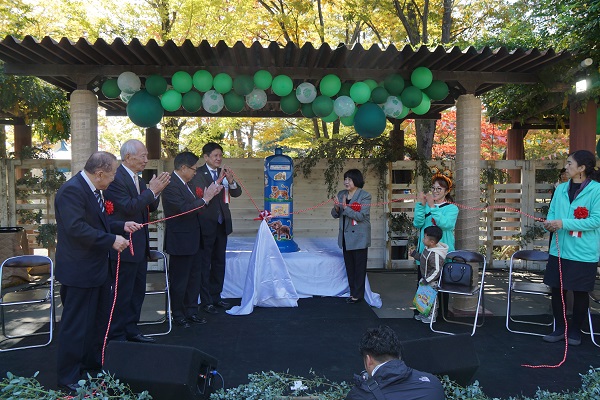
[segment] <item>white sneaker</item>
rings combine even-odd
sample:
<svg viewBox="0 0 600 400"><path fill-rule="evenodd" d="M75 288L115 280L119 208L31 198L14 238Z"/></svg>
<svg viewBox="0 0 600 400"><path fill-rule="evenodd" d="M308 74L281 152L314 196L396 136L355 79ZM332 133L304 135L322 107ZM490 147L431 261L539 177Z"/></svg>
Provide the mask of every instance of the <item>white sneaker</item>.
<svg viewBox="0 0 600 400"><path fill-rule="evenodd" d="M423 317L419 320L422 320L420 321L426 324L430 324L432 319L432 317L431 315L427 317L420 316ZM436 320L436 318L434 315L433 317L433 321L435 324Z"/></svg>
<svg viewBox="0 0 600 400"><path fill-rule="evenodd" d="M423 315L419 313L419 314L414 315L414 319L418 321L422 321L424 317L423 316Z"/></svg>

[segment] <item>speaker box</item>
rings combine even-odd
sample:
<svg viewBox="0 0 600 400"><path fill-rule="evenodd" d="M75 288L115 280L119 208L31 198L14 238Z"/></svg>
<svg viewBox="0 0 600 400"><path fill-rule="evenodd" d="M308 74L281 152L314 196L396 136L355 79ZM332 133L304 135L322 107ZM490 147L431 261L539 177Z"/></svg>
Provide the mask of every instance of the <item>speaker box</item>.
<svg viewBox="0 0 600 400"><path fill-rule="evenodd" d="M133 391L137 393L147 390L153 398L162 400L175 399L209 399L213 375L211 371L216 371L218 361L213 357L193 347L138 343L121 341L113 341L107 345L103 369L129 385Z"/></svg>
<svg viewBox="0 0 600 400"><path fill-rule="evenodd" d="M461 386L467 386L472 383L473 377L480 364L479 359L473 345L473 338L468 334L462 334L458 335L448 335L405 341L401 343L401 350L402 358L408 366L414 369L434 374L440 376L447 375Z"/></svg>

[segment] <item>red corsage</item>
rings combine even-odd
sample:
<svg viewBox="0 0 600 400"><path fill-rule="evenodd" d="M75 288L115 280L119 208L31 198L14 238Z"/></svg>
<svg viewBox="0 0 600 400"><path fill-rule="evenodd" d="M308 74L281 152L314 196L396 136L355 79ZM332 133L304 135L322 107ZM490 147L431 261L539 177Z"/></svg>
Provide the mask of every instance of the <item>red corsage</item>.
<svg viewBox="0 0 600 400"><path fill-rule="evenodd" d="M271 214L269 211L265 210L264 210L260 212L258 217L256 218L253 219L255 220L268 220L271 218Z"/></svg>
<svg viewBox="0 0 600 400"><path fill-rule="evenodd" d="M196 193L196 197L198 198L202 198L204 193L202 188L200 187L196 187L195 191Z"/></svg>
<svg viewBox="0 0 600 400"><path fill-rule="evenodd" d="M582 206L578 207L574 210L574 215L576 219L584 219L588 217L589 216L589 212L587 208L585 207L580 207Z"/></svg>
<svg viewBox="0 0 600 400"><path fill-rule="evenodd" d="M104 204L105 204L105 208L106 212L108 215L112 215L114 212L114 205L112 201L108 200L106 200Z"/></svg>
<svg viewBox="0 0 600 400"><path fill-rule="evenodd" d="M360 203L355 202L350 204L351 209L357 212L361 211L361 209L362 207Z"/></svg>
<svg viewBox="0 0 600 400"><path fill-rule="evenodd" d="M584 219L588 217L589 216L589 212L587 208L586 207L578 206L574 211L574 215L575 219ZM582 232L578 231L569 231L569 233L572 237L576 237L581 238L582 236Z"/></svg>

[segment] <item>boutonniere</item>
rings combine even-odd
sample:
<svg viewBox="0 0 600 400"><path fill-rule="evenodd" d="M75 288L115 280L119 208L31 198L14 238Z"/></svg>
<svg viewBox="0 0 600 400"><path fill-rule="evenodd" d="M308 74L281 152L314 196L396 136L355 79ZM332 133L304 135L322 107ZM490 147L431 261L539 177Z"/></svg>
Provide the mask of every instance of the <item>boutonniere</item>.
<svg viewBox="0 0 600 400"><path fill-rule="evenodd" d="M584 219L588 217L589 216L589 212L587 208L586 207L578 206L574 211L574 215L575 219ZM582 232L578 231L570 231L569 233L571 236L581 238L582 236Z"/></svg>
<svg viewBox="0 0 600 400"><path fill-rule="evenodd" d="M114 205L112 201L108 200L106 200L105 203L105 208L106 212L108 215L112 215L114 212Z"/></svg>
<svg viewBox="0 0 600 400"><path fill-rule="evenodd" d="M351 202L350 207L351 209L356 212L360 212L362 208L362 206L360 203L356 202L352 203ZM352 225L357 225L357 221L353 219L352 221Z"/></svg>
<svg viewBox="0 0 600 400"><path fill-rule="evenodd" d="M195 192L196 192L196 196L197 198L201 198L203 197L203 193L204 193L202 188L200 187L196 187Z"/></svg>

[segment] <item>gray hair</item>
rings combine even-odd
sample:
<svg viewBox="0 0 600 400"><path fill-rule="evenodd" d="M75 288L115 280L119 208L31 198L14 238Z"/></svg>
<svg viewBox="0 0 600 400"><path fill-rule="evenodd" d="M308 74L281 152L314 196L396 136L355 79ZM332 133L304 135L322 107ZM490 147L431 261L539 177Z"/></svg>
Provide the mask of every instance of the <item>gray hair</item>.
<svg viewBox="0 0 600 400"><path fill-rule="evenodd" d="M120 152L121 160L125 160L127 154L137 155L138 151L138 145L145 146L142 142L136 139L128 139L121 147Z"/></svg>
<svg viewBox="0 0 600 400"><path fill-rule="evenodd" d="M90 156L85 164L84 169L87 173L93 174L100 170L107 172L112 172L114 163L117 159L116 156L108 152L102 151L97 151Z"/></svg>

